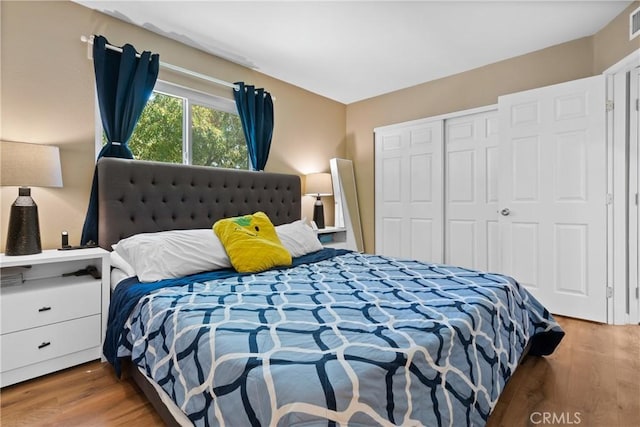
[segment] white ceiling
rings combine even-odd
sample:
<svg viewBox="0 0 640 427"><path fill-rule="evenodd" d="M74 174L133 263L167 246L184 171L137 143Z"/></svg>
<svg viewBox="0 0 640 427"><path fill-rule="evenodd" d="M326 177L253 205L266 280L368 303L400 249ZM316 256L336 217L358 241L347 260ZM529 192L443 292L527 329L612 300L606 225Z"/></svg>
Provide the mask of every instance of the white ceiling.
<svg viewBox="0 0 640 427"><path fill-rule="evenodd" d="M422 1L253 1L109 1L75 0L81 4L240 64L321 95L346 104L422 83L596 33L621 12L631 1ZM140 50L153 50L153 46L136 46Z"/></svg>

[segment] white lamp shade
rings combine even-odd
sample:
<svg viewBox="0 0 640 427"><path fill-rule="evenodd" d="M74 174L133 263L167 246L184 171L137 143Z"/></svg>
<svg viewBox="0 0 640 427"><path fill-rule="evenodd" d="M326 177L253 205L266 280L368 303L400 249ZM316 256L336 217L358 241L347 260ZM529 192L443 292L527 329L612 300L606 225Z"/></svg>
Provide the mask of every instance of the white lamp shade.
<svg viewBox="0 0 640 427"><path fill-rule="evenodd" d="M306 175L306 179L305 194L308 195L325 196L329 196L333 194L332 189L332 183L331 174L327 173L316 173L312 174Z"/></svg>
<svg viewBox="0 0 640 427"><path fill-rule="evenodd" d="M39 144L24 143L0 141L0 186L48 187L63 187L59 151L58 147Z"/></svg>

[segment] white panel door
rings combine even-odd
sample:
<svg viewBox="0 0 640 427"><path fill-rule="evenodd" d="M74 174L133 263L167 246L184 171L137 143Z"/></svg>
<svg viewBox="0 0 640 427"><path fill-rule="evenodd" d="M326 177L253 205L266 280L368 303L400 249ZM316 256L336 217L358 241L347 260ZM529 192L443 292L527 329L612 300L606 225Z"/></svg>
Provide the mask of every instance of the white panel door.
<svg viewBox="0 0 640 427"><path fill-rule="evenodd" d="M553 313L606 323L606 277L607 246L606 197L605 83L603 75L499 97L499 105L501 142L500 147L500 220L502 271L520 282Z"/></svg>
<svg viewBox="0 0 640 427"><path fill-rule="evenodd" d="M485 271L500 272L498 219L498 196L499 123L497 110L493 110L449 119L445 123L445 263Z"/></svg>
<svg viewBox="0 0 640 427"><path fill-rule="evenodd" d="M401 257L433 262L443 262L443 206L442 202L443 186L442 167L443 123L440 119L432 122L397 127L377 131L375 137L375 239L376 253L396 257Z"/></svg>

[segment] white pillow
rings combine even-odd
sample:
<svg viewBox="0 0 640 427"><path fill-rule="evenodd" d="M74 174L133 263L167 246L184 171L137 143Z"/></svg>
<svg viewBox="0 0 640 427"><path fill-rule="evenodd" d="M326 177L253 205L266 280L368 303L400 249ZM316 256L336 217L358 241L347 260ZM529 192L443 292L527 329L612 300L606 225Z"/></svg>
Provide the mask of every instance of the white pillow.
<svg viewBox="0 0 640 427"><path fill-rule="evenodd" d="M123 259L121 255L120 255L114 250L110 252L110 262L111 266L116 268L120 270L125 273L127 277L132 277L136 275L135 270L128 262ZM114 249L118 245L113 245Z"/></svg>
<svg viewBox="0 0 640 427"><path fill-rule="evenodd" d="M230 261L222 244L212 229L195 229L193 230L176 230L153 233L146 233L138 234L122 240L116 245L115 250L122 258L132 266L140 282L149 282L208 271L231 267Z"/></svg>
<svg viewBox="0 0 640 427"><path fill-rule="evenodd" d="M291 253L292 257L297 257L323 249L323 247L317 236L316 232L302 220L298 220L288 224L276 226L276 232L283 246Z"/></svg>

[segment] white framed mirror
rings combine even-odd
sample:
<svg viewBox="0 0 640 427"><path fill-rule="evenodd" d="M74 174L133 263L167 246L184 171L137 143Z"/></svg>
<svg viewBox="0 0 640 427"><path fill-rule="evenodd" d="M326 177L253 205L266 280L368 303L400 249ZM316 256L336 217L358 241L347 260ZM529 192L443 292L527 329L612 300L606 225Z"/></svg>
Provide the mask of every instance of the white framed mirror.
<svg viewBox="0 0 640 427"><path fill-rule="evenodd" d="M360 252L364 251L363 237L359 210L355 177L352 160L334 158L330 160L330 166L335 204L335 227L344 227L346 231L346 245L348 249L354 250Z"/></svg>

